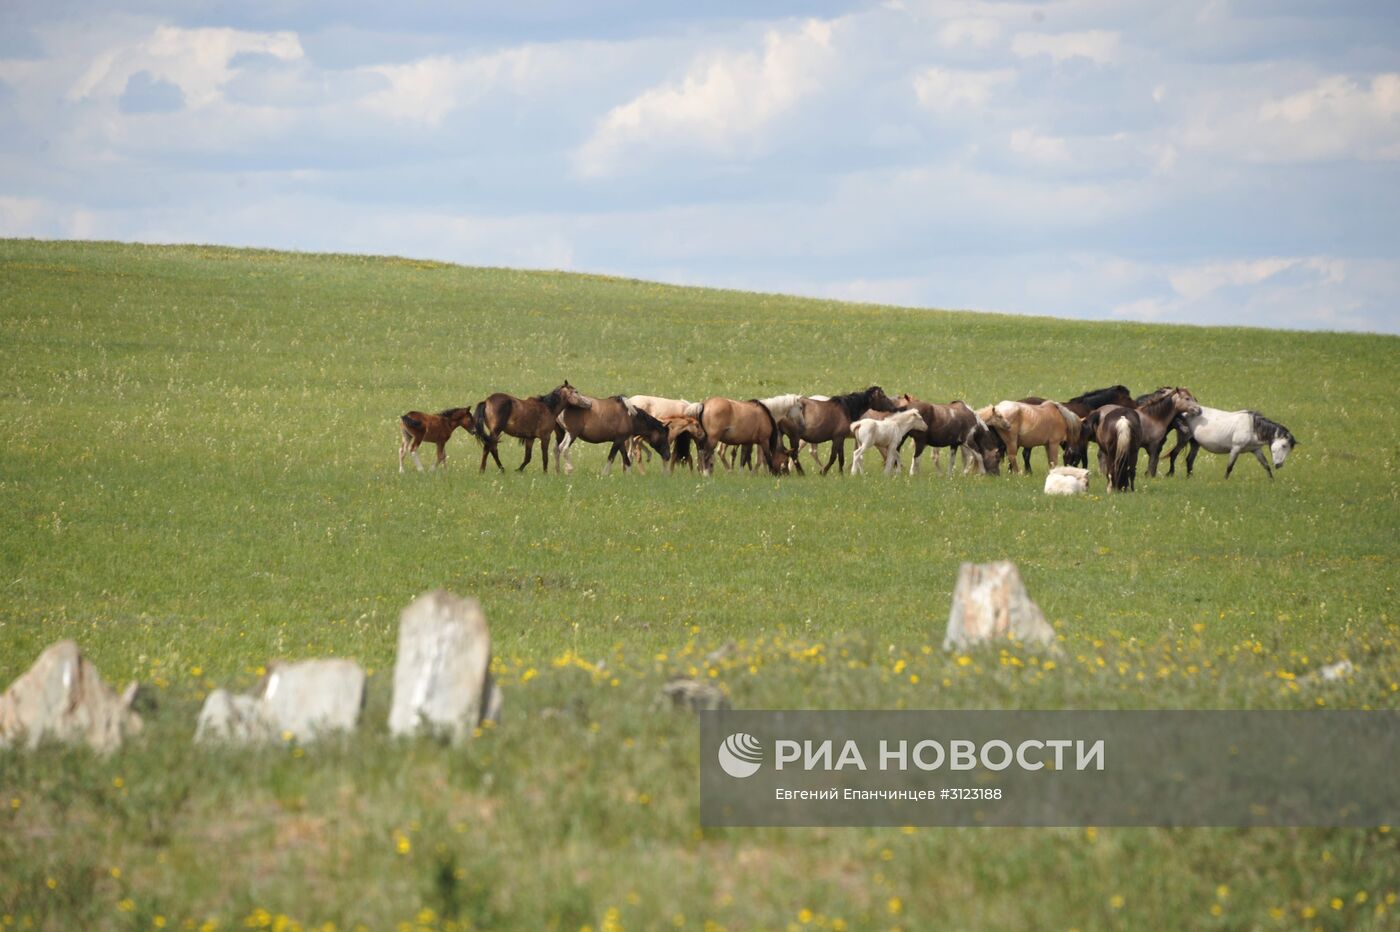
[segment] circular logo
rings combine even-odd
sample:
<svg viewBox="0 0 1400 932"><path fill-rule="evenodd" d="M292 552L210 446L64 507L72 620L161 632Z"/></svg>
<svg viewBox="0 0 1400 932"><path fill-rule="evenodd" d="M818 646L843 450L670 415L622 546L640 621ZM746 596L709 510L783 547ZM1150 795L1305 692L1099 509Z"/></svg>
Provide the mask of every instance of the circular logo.
<svg viewBox="0 0 1400 932"><path fill-rule="evenodd" d="M719 763L724 771L733 778L745 778L755 773L761 765L763 756L762 745L756 738L746 733L737 733L729 736L721 745L718 752Z"/></svg>

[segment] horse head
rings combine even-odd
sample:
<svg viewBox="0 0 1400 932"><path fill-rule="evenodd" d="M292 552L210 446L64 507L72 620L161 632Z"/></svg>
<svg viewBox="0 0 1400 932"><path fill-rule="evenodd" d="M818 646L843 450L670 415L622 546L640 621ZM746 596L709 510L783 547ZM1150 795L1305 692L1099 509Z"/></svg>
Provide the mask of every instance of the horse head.
<svg viewBox="0 0 1400 932"><path fill-rule="evenodd" d="M588 409L592 408L592 403L578 392L566 379L555 391L559 396L565 407L574 407Z"/></svg>
<svg viewBox="0 0 1400 932"><path fill-rule="evenodd" d="M639 436L655 450L664 462L670 460L671 452L670 435L667 426L641 409L633 408L631 412L632 430L634 436Z"/></svg>
<svg viewBox="0 0 1400 932"><path fill-rule="evenodd" d="M893 412L898 410L894 401L888 397L882 388L877 385L872 385L865 390L865 402L867 410L876 410L884 412Z"/></svg>
<svg viewBox="0 0 1400 932"><path fill-rule="evenodd" d="M1175 411L1179 414L1187 416L1196 416L1202 413L1201 406L1194 397L1190 390L1183 387L1177 387L1172 394Z"/></svg>

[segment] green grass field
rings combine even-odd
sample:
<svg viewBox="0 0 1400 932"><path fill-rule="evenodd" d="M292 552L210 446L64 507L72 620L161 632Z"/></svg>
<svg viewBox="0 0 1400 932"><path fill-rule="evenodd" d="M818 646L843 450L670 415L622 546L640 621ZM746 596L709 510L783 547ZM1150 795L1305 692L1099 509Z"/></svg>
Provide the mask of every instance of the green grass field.
<svg viewBox="0 0 1400 932"><path fill-rule="evenodd" d="M309 926L541 928L904 928L1395 927L1400 845L1390 830L700 830L694 718L651 707L659 685L676 672L714 679L741 708L1400 708L1395 587L1400 546L1400 338L1096 323L876 307L554 273L465 268L396 259L0 240L0 404L7 435L0 461L0 686L17 676L53 640L75 637L112 683L136 678L156 688L145 735L107 760L64 748L0 755L0 924L46 928ZM478 445L459 433L441 474L397 474L397 414L474 403L493 390L538 395L567 378L586 394L755 395L845 392L873 383L935 401L1067 396L1102 385L1185 384L1208 406L1260 408L1302 441L1274 482L1248 458L1224 481L1224 459L1202 453L1194 478L1140 478L1138 494L1054 500L1041 494L1042 454L1033 477L855 477L600 475L603 449L576 447L574 475L477 473ZM506 714L467 749L389 741L385 724L398 613L417 593L440 585L481 599L491 625ZM365 721L355 738L303 747L210 751L189 744L199 703L213 686L250 687L268 659L350 655L372 671ZM1011 557L1065 642L1059 663L1012 651L953 656L938 650L958 562ZM1346 683L1300 685L1304 672L1345 656L1359 668ZM704 656L731 639L738 649L712 664ZM501 445L508 468L522 456L514 441Z"/></svg>

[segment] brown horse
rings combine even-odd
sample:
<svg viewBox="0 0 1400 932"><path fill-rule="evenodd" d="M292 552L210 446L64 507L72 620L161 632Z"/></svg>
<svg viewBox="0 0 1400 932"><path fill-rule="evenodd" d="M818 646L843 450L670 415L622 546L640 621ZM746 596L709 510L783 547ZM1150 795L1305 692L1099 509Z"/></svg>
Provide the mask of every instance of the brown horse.
<svg viewBox="0 0 1400 932"><path fill-rule="evenodd" d="M677 463L683 462L693 469L694 461L691 452L692 444L702 443L705 435L699 421L695 417L680 415L659 418L667 430L667 439L672 445L672 457L668 465L668 471L672 471Z"/></svg>
<svg viewBox="0 0 1400 932"><path fill-rule="evenodd" d="M1159 460L1167 436L1178 417L1189 417L1199 415L1202 409L1190 391L1184 388L1166 386L1136 399L1136 408L1140 416L1142 435L1141 447L1148 452L1148 476L1156 478Z"/></svg>
<svg viewBox="0 0 1400 932"><path fill-rule="evenodd" d="M1045 446L1047 458L1051 468L1057 466L1060 446L1079 438L1082 429L1079 417L1064 405L1051 401L1034 405L1011 401L1003 401L977 412L979 417L1000 436L1006 447L1010 473L1018 473L1017 447Z"/></svg>
<svg viewBox="0 0 1400 932"><path fill-rule="evenodd" d="M1096 408L1110 404L1120 405L1130 408L1135 407L1134 399L1127 387L1120 384L1087 392L1076 396L1062 403L1068 408L1083 422ZM1088 466L1087 446L1091 438L1087 429L1081 429L1079 437L1067 442L1062 448L1066 466ZM1027 475L1031 474L1031 447L1023 447L1022 455ZM1020 403L1038 405L1050 400L1037 395L1019 399Z"/></svg>
<svg viewBox="0 0 1400 932"><path fill-rule="evenodd" d="M498 454L498 440L502 433L522 439L525 445L525 457L517 471L523 471L529 463L535 440L541 443L544 472L548 472L550 438L558 428L555 418L567 407L586 407L590 404L566 381L549 393L531 398L520 398L504 393L495 393L477 405L475 416L475 433L484 445L480 469L484 473L488 455L494 459L499 469L505 471Z"/></svg>
<svg viewBox="0 0 1400 932"><path fill-rule="evenodd" d="M838 466L838 474L844 474L845 462L845 441L852 436L850 426L852 422L865 416L868 411L893 412L898 408L879 385L873 385L864 390L819 400L807 397L801 399L802 418L798 440L812 444L832 442L832 453L820 473L825 475L835 462Z"/></svg>
<svg viewBox="0 0 1400 932"><path fill-rule="evenodd" d="M447 409L435 414L411 411L401 416L399 420L400 444L398 456L400 473L404 472L404 453L409 453L420 472L425 470L416 451L424 441L433 442L437 448L437 459L433 468L446 467L445 445L455 430L460 428L474 434L475 421L469 407Z"/></svg>
<svg viewBox="0 0 1400 932"><path fill-rule="evenodd" d="M965 473L976 462L984 473L997 474L1005 447L998 436L962 401L956 399L946 405L924 402L907 393L897 399L897 406L902 409L913 408L919 410L925 425L923 430L909 433L915 445L910 468L910 476L917 472L918 460L926 448L933 448L935 457L941 448L951 448L948 475L953 475L958 449L963 451Z"/></svg>
<svg viewBox="0 0 1400 932"><path fill-rule="evenodd" d="M558 458L563 461L565 473L572 473L573 469L570 453L573 442L578 439L591 443L612 443L603 471L604 476L609 473L614 459L621 452L624 470L629 470L633 461L626 447L632 438L639 437L656 450L664 462L669 462L671 454L667 428L658 420L640 408L631 404L621 394L604 399L586 398L590 403L588 408L574 407L565 408L555 420L566 432L557 452Z"/></svg>
<svg viewBox="0 0 1400 932"><path fill-rule="evenodd" d="M1107 477L1110 491L1134 491L1138 454L1142 439L1142 423L1137 410L1119 405L1106 405L1094 411L1086 423L1099 446L1098 462L1101 473Z"/></svg>
<svg viewBox="0 0 1400 932"><path fill-rule="evenodd" d="M708 476L712 474L716 448L721 443L737 446L752 444L758 449L766 465L775 476L786 470L788 456L780 441L780 431L769 409L756 399L741 401L720 397L712 397L692 407L692 416L696 417L705 435L701 447L700 462L702 474Z"/></svg>

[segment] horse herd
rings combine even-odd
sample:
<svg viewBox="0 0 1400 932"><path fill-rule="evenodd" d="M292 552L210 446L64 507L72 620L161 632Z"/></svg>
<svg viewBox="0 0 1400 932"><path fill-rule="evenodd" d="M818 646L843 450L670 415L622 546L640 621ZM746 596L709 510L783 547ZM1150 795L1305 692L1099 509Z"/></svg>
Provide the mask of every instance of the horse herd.
<svg viewBox="0 0 1400 932"><path fill-rule="evenodd" d="M407 453L421 472L417 449L425 441L437 445L437 467L446 464L445 444L458 427L473 435L482 446L481 471L491 458L502 471L498 442L503 434L522 440L525 450L520 472L530 464L536 440L540 443L543 469L547 474L551 448L556 452L556 467L572 473L571 448L576 441L610 445L604 474L620 454L626 470L650 447L672 470L678 461L692 466L710 476L717 461L729 468L756 468L754 453L773 475L803 471L799 456L804 444L824 475L834 466L844 472L846 440L856 441L850 472L861 473L863 454L872 447L884 456L886 475L902 467L901 446L912 437L911 476L925 450L950 449L949 475L961 450L965 472L997 474L1004 459L1012 473L1018 472L1018 451L1029 475L1032 449L1043 446L1052 470L1063 456L1066 467L1087 466L1090 443L1098 445L1098 466L1114 492L1134 489L1140 450L1148 454L1148 475L1155 476L1166 439L1174 429L1178 441L1167 455L1172 476L1179 451L1189 447L1186 463L1189 476L1200 449L1228 454L1227 479L1241 453L1252 452L1271 477L1298 442L1285 427L1252 410L1228 411L1202 406L1188 389L1168 386L1135 398L1122 384L1091 391L1062 402L1035 396L1003 401L974 411L961 401L935 405L906 394L891 399L879 385L837 396L789 394L747 401L714 396L699 402L645 395L594 397L581 394L567 380L552 391L532 398L495 393L473 407L450 408L435 414L412 410L399 418L399 471ZM818 446L832 445L823 465Z"/></svg>

